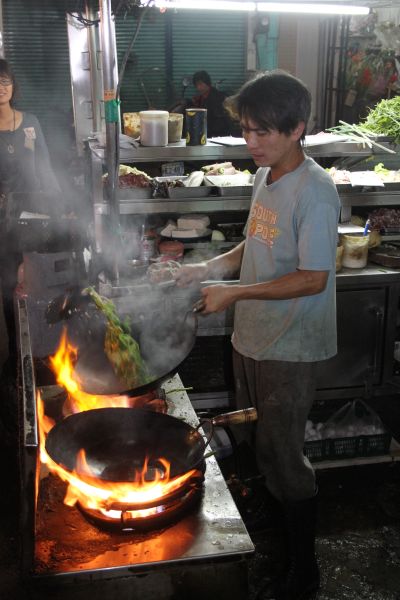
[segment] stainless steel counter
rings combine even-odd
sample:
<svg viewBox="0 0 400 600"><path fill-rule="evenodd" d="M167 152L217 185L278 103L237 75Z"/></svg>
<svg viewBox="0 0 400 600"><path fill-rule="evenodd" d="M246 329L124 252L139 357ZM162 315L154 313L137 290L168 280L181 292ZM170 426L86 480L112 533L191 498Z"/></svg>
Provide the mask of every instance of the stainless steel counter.
<svg viewBox="0 0 400 600"><path fill-rule="evenodd" d="M68 578L71 574L81 573L86 577L104 578L105 569L108 578L132 575L137 571L156 566L165 568L175 564L182 564L182 569L189 563L200 561L214 561L221 558L232 559L254 552L254 547L214 457L210 456L206 461L206 469L203 496L198 507L179 519L174 525L145 534L136 532L109 537L110 542L104 551L104 534L93 526L87 531L88 526L75 507L61 507L62 511L74 511L78 513L74 518L81 522L83 543L85 549L79 563L73 553L62 551L64 533L57 530L46 533L54 546L52 562L48 572L42 567L39 576L44 577L50 574ZM194 426L198 425L198 420L179 376L176 375L163 384L166 394L169 414ZM47 547L46 540L42 539L37 547L37 560L43 565L43 548ZM89 534L92 541L99 539L99 546L86 547L85 541ZM41 477L46 476L47 471L41 467ZM46 398L46 389L42 388L42 397Z"/></svg>
<svg viewBox="0 0 400 600"><path fill-rule="evenodd" d="M378 265L369 262L365 268L359 269L342 268L336 276L337 289L350 285L356 285L400 283L400 269L395 269Z"/></svg>

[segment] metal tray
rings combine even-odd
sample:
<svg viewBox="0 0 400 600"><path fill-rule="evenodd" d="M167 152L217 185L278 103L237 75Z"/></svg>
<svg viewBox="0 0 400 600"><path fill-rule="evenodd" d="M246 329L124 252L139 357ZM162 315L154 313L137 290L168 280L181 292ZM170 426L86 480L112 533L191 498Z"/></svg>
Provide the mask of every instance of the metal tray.
<svg viewBox="0 0 400 600"><path fill-rule="evenodd" d="M161 236L161 239L167 241L178 241L183 243L184 244L186 243L203 242L207 240L210 240L212 235L212 230L207 228L204 232L204 235L195 237L188 237L174 236L172 235L171 237Z"/></svg>
<svg viewBox="0 0 400 600"><path fill-rule="evenodd" d="M251 185L246 185L244 186L234 186L218 187L216 188L219 196L252 196L253 186Z"/></svg>
<svg viewBox="0 0 400 600"><path fill-rule="evenodd" d="M117 196L120 201L128 201L134 199L148 199L152 198L152 189L149 187L125 187L123 188L119 187L117 191Z"/></svg>
<svg viewBox="0 0 400 600"><path fill-rule="evenodd" d="M172 199L198 198L208 197L211 193L212 189L213 188L205 186L199 186L195 187L168 187L168 197Z"/></svg>
<svg viewBox="0 0 400 600"><path fill-rule="evenodd" d="M381 246L369 250L369 259L370 261L380 265L392 268L400 268L400 247L395 244L381 244Z"/></svg>
<svg viewBox="0 0 400 600"><path fill-rule="evenodd" d="M393 190L394 191L399 191L400 189L400 182L384 182L384 188L382 188L382 191L388 190L387 191Z"/></svg>

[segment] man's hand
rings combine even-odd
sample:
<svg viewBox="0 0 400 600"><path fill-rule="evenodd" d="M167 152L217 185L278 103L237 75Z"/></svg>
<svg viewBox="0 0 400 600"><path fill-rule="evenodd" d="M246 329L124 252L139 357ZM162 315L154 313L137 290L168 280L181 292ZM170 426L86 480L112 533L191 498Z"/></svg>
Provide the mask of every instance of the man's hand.
<svg viewBox="0 0 400 600"><path fill-rule="evenodd" d="M236 301L238 285L217 284L203 288L201 291L202 295L201 306L202 304L201 314L208 314L216 312L221 312L223 311Z"/></svg>
<svg viewBox="0 0 400 600"><path fill-rule="evenodd" d="M177 270L174 276L176 282L178 287L186 287L192 284L197 283L207 278L207 267L206 263L196 263L183 266Z"/></svg>

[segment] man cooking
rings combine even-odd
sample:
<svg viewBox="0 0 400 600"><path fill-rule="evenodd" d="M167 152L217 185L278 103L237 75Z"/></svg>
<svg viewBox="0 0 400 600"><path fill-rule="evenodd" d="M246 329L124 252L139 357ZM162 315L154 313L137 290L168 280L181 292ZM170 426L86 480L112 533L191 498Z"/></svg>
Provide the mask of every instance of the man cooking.
<svg viewBox="0 0 400 600"><path fill-rule="evenodd" d="M255 445L258 467L272 496L279 502L284 516L287 556L284 572L262 597L283 600L304 600L319 587L319 571L315 555L315 535L317 491L314 470L303 454L306 421L314 398L317 364L337 354L335 268L339 198L330 176L312 158L305 156L302 145L311 108L311 95L301 81L282 71L272 71L261 75L246 83L233 100L250 154L258 167L246 229L246 239L229 252L199 264L183 266L176 274L177 283L182 287L201 280L229 278L240 272L239 284L212 284L202 289L203 314L222 311L235 303L234 332L232 338L237 407L255 406L258 412Z"/></svg>

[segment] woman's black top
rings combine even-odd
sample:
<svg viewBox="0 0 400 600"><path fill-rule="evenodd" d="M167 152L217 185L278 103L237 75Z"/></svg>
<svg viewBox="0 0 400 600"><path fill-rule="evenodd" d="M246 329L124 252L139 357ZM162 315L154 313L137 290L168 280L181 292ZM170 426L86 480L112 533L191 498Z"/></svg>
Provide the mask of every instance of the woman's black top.
<svg viewBox="0 0 400 600"><path fill-rule="evenodd" d="M52 169L48 150L39 121L36 116L28 113L23 113L22 123L13 131L0 131L0 193L7 193L11 192L36 193L42 192L46 194L59 193L60 189Z"/></svg>

